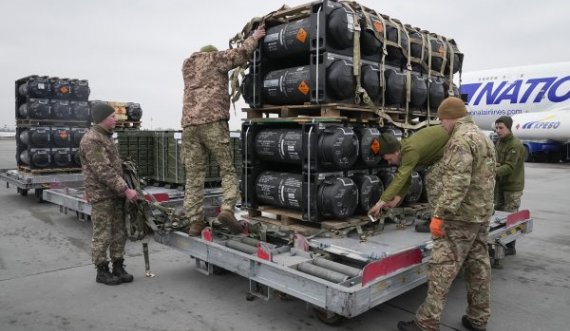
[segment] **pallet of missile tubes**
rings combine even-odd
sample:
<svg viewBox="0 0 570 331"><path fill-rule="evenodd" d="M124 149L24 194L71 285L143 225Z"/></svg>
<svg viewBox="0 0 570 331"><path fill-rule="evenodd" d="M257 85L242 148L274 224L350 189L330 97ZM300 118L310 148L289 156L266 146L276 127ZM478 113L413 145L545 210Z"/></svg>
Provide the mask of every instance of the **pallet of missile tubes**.
<svg viewBox="0 0 570 331"><path fill-rule="evenodd" d="M15 99L16 137L16 162L19 171L31 174L70 173L80 171L79 142L90 126L90 111L88 100L90 89L87 80L31 75L15 80Z"/></svg>
<svg viewBox="0 0 570 331"><path fill-rule="evenodd" d="M435 113L440 102L449 95L458 95L457 87L453 84L453 74L461 72L463 56L454 40L407 24L352 1L321 0L293 8L284 8L263 17L267 32L244 70L237 70L234 79L241 73L245 73L240 82L240 91L233 90L234 95L241 93L251 108L244 109L250 119L275 114L280 117L301 115L363 117L376 117L402 128L420 128L436 117ZM253 20L230 42L237 46L261 20Z"/></svg>
<svg viewBox="0 0 570 331"><path fill-rule="evenodd" d="M378 125L368 124L357 124L341 119L319 118L277 118L245 121L242 127L242 208L247 209L250 217L261 217L264 222L279 226L287 226L298 232L307 231L299 226L311 226L318 229L334 230L340 233L344 229L352 229L356 226L372 226L374 231L382 229L383 221L372 225L366 211L378 200L384 189L395 176L395 169L384 162L378 152L380 129ZM409 193L405 199L410 207L397 210L383 217L398 222L410 217L424 218L425 204L416 205L424 200L422 174L414 172ZM401 132L394 128L390 130L397 135Z"/></svg>

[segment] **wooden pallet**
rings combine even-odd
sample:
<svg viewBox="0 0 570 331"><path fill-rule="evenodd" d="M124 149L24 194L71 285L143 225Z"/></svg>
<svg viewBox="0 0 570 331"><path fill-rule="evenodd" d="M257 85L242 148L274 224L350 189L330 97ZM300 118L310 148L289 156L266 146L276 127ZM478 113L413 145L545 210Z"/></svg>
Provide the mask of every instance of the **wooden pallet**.
<svg viewBox="0 0 570 331"><path fill-rule="evenodd" d="M350 104L342 104L333 103L329 104L313 104L297 105L275 106L268 106L261 108L245 108L241 110L246 113L248 119L268 118L272 115L276 115L280 118L287 118L305 116L313 117L336 118L340 117L355 121L363 122L378 121L378 117L375 110L365 106L361 106ZM404 122L406 117L406 113L405 109L397 108L384 108L384 112L392 118L396 122ZM417 118L424 121L428 116L427 111L423 110L408 110L408 119ZM430 113L430 119L436 119L436 111Z"/></svg>
<svg viewBox="0 0 570 331"><path fill-rule="evenodd" d="M275 227L281 231L299 233L305 235L313 235L325 232L332 234L337 234L346 233L358 227L363 230L375 232L382 231L385 222L396 223L400 228L404 228L415 223L416 216L425 216L419 218L424 218L431 215L431 210L428 203L418 203L413 205L393 208L388 211L384 212L378 222L372 223L370 219L367 215L355 215L349 218L341 220L336 220L332 219L319 222L310 222L303 220L302 213L286 209L269 206L261 206L256 209L250 209L247 213L242 215L247 218L265 224L269 227ZM413 221L411 223L408 217L412 217Z"/></svg>
<svg viewBox="0 0 570 331"><path fill-rule="evenodd" d="M44 174L63 173L74 173L81 172L81 168L36 168L32 168L28 166L24 166L20 165L22 166L18 166L18 170L24 172L26 172L32 174Z"/></svg>
<svg viewBox="0 0 570 331"><path fill-rule="evenodd" d="M362 216L357 215L347 219L339 220L332 219L319 222L311 222L304 220L301 212L269 206L261 206L253 210L248 210L248 216L259 221L278 226L287 227L293 230L313 231L330 230L330 231L346 229L360 225L360 226L368 224L370 220L366 215Z"/></svg>
<svg viewBox="0 0 570 331"><path fill-rule="evenodd" d="M91 122L83 120L81 121L77 120L55 119L17 119L16 122L17 127L26 127L49 126L63 126L84 127L88 127Z"/></svg>
<svg viewBox="0 0 570 331"><path fill-rule="evenodd" d="M140 128L142 122L140 121L118 121L116 124L115 128L118 129L136 129Z"/></svg>

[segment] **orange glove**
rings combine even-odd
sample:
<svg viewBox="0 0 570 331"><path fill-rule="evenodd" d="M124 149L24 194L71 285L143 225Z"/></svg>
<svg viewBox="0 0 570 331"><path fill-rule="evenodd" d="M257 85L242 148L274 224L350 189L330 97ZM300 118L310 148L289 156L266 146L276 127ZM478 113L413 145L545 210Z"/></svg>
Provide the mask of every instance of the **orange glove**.
<svg viewBox="0 0 570 331"><path fill-rule="evenodd" d="M435 217L431 217L430 227L430 231L433 237L438 238L443 237L444 233L443 226L443 220L439 218Z"/></svg>

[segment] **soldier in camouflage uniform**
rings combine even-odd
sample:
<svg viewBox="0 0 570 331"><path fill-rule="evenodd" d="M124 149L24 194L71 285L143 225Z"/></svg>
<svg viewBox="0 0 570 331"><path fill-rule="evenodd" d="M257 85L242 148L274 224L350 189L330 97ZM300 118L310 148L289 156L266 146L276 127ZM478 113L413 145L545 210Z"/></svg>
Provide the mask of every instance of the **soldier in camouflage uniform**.
<svg viewBox="0 0 570 331"><path fill-rule="evenodd" d="M92 249L92 261L97 268L96 282L112 285L133 281L133 276L127 273L124 268L124 250L127 238L126 233L124 209L125 199L134 202L137 198L137 192L129 188L123 177L122 162L112 139L112 133L116 123L115 112L111 106L103 103L97 103L92 108L92 115L95 125L85 134L80 143L80 154L87 198L92 205L92 213L91 217L93 226ZM112 274L109 270L107 255L108 249L113 266Z"/></svg>
<svg viewBox="0 0 570 331"><path fill-rule="evenodd" d="M497 166L496 172L495 203L495 210L511 212L517 212L520 206L524 188L524 160L525 148L519 139L513 136L511 129L513 121L511 117L507 116L502 116L495 121L495 130L499 138L496 144ZM514 255L516 252L515 246L517 241L513 241L507 245L506 255Z"/></svg>
<svg viewBox="0 0 570 331"><path fill-rule="evenodd" d="M411 183L411 174L414 169L427 168L439 160L443 154L443 150L449 138L449 133L441 126L437 125L422 129L415 133L410 137L403 140L401 144L393 134L389 133L384 133L380 138L380 152L389 165L399 166L396 175L377 202L368 212L372 216L377 217L382 209L392 208L398 205L407 192Z"/></svg>
<svg viewBox="0 0 570 331"><path fill-rule="evenodd" d="M485 330L490 314L490 275L491 269L488 253L487 241L489 229L489 219L493 212L493 194L495 182L495 152L492 142L479 130L470 117L462 100L454 97L449 97L443 101L438 110L438 115L443 125L451 135L441 160L435 164L431 176L438 176L442 188L436 193L432 202L433 216L430 226L433 242L433 246L428 268L428 290L426 299L418 310L414 321L397 323L400 331L432 331L439 330L440 319L449 289L459 271L463 266L467 289L467 314L462 317L462 324L466 329L478 331Z"/></svg>
<svg viewBox="0 0 570 331"><path fill-rule="evenodd" d="M228 124L230 101L228 87L228 71L240 65L245 64L257 46L258 42L265 34L265 27L261 25L246 39L241 47L223 51L219 51L212 45L205 46L198 52L194 53L184 61L182 69L184 84L183 113L181 123L183 128L182 141L182 150L186 173L186 181L184 205L185 212L190 221L189 235L198 236L206 225L203 209L203 194L206 168L208 160L208 150L213 155L219 165L222 179L223 195L223 201L218 219L234 233L241 233L241 227L234 215L234 208L239 196L238 180L233 163Z"/></svg>

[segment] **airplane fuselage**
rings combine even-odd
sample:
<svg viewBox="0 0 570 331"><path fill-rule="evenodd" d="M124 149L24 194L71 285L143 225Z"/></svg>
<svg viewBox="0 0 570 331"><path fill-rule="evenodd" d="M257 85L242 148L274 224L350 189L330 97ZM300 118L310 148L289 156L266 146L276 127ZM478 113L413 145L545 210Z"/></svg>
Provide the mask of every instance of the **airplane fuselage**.
<svg viewBox="0 0 570 331"><path fill-rule="evenodd" d="M518 119L518 124L526 129L519 130L523 134L528 130L540 129L542 134L550 130L555 131L569 125L556 124L558 116L564 116L563 122L569 118L561 113L550 113L556 110L563 112L570 112L570 62L547 64L491 70L487 70L463 74L462 78L461 93L467 95L468 108L476 123L484 130L492 130L496 119L504 115L512 116L513 120ZM549 112L548 116L527 118L524 114L538 113ZM570 132L565 134L570 137ZM529 124L532 120L535 124ZM550 139L546 137L542 139Z"/></svg>

